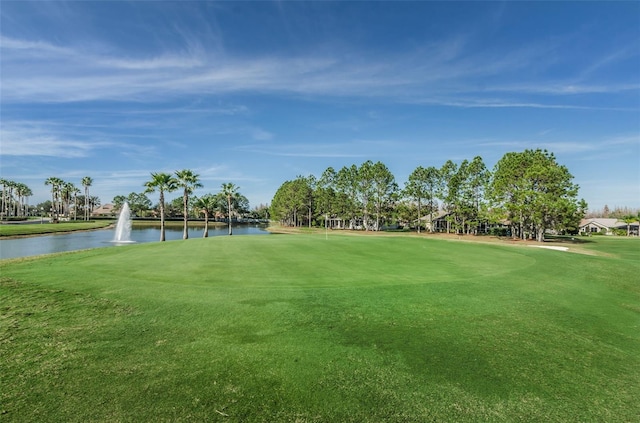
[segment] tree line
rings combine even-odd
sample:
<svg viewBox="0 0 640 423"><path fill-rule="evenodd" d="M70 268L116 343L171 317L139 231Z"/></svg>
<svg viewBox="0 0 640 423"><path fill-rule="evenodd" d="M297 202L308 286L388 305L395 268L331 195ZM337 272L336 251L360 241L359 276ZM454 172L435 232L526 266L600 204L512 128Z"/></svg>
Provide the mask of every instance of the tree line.
<svg viewBox="0 0 640 423"><path fill-rule="evenodd" d="M2 187L1 204L0 213L3 219L27 216L29 207L28 202L29 197L33 195L32 191L26 184L6 179L0 179L0 186Z"/></svg>
<svg viewBox="0 0 640 423"><path fill-rule="evenodd" d="M448 159L441 167L417 167L409 176L403 187L398 186L394 176L382 162L366 161L360 165L346 166L338 170L329 167L319 176L299 176L282 184L274 195L270 208L271 218L289 226L315 225L376 231L389 224L413 227L420 231L423 226L431 231L474 234L498 227L508 229L514 237L543 240L546 231L575 232L587 208L586 202L578 198L578 185L573 182L573 177L566 167L558 163L553 153L538 149L506 153L490 171L480 156L457 164Z"/></svg>
<svg viewBox="0 0 640 423"><path fill-rule="evenodd" d="M39 204L35 207L28 205L28 198L33 195L32 189L25 184L0 178L0 184L2 188L1 205L1 214L3 219L22 218L35 214L50 214L55 223L62 217L76 220L80 218L88 220L92 209L100 204L100 198L89 196L89 188L93 182L92 178L88 177L81 178L81 183L84 188L84 195L80 195L81 191L72 183L57 177L50 177L44 181L46 186L51 186L51 200ZM82 216L78 216L78 210L82 210Z"/></svg>
<svg viewBox="0 0 640 423"><path fill-rule="evenodd" d="M125 202L129 203L131 210L137 215L141 216L155 209L146 194L159 192L159 201L155 207L158 211L161 223L161 241L165 241L165 218L167 205L172 209L171 215L179 215L183 217L184 223L183 239L188 239L188 220L190 216L204 216L205 224L204 237L208 236L209 217L225 218L228 222L229 235L232 235L232 218L248 212L249 202L246 197L239 192L239 187L232 183L223 183L220 192L213 194L206 194L200 197L192 196L194 189L202 187L199 175L188 169L183 169L172 174L166 173L151 173L151 179L143 184L145 189L142 193L131 192L128 196L117 195L113 200L116 212ZM92 211L101 204L99 199L89 195L89 188L94 183L91 177L83 177L81 181L85 195L72 183L57 177L49 177L43 183L51 188L51 199L38 205L35 213L49 214L53 223L57 222L62 218L76 220L81 217L89 221ZM21 218L29 215L29 207L26 202L26 198L34 194L26 185L7 180L1 178L2 194L1 214L3 219L12 217ZM168 204L165 200L165 193L182 190L182 196ZM82 210L82 217L78 214Z"/></svg>
<svg viewBox="0 0 640 423"><path fill-rule="evenodd" d="M626 218L631 216L635 216L637 221L640 216L640 209L620 206L614 206L612 210L608 205L605 204L602 209L589 211L585 216L587 218L614 218L622 220Z"/></svg>

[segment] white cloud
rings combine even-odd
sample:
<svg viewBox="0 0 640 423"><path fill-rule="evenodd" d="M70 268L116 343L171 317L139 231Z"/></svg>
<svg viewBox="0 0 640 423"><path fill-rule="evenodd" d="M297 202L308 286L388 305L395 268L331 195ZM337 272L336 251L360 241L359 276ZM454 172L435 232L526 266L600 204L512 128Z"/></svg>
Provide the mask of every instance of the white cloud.
<svg viewBox="0 0 640 423"><path fill-rule="evenodd" d="M69 102L101 100L136 101L146 102L198 94L224 94L242 92L304 95L382 97L403 101L462 107L591 108L582 104L557 104L527 100L528 95L566 96L570 94L615 93L640 90L640 84L621 82L612 85L564 82L552 83L521 83L508 81L522 79L518 74L532 64L542 68L553 45L534 45L495 54L470 52L464 37L434 43L416 52L394 54L387 57L368 57L363 53L331 55L240 57L208 53L201 48L191 48L185 53L166 51L149 57L135 58L103 54L96 51L57 45L42 41L30 41L2 37L3 71L2 98L3 103L40 102ZM477 97L492 92L505 92L516 97L505 100ZM503 83L486 87L475 82L494 77L507 78Z"/></svg>
<svg viewBox="0 0 640 423"><path fill-rule="evenodd" d="M273 138L273 134L263 129L259 128L255 127L257 128L252 128L250 131L253 139L259 141L265 141L270 140Z"/></svg>
<svg viewBox="0 0 640 423"><path fill-rule="evenodd" d="M97 59L96 63L102 65L106 68L110 68L132 70L145 70L168 69L174 68L178 69L199 67L203 65L203 61L195 57L183 56L162 56L149 59L133 59L113 58Z"/></svg>
<svg viewBox="0 0 640 423"><path fill-rule="evenodd" d="M63 138L35 129L24 129L8 128L4 125L0 130L0 138L2 141L2 146L0 150L0 155L7 156L45 156L65 158L74 158L85 157L89 155L91 151L101 146L100 144Z"/></svg>
<svg viewBox="0 0 640 423"><path fill-rule="evenodd" d="M44 56L52 56L56 57L65 56L74 56L76 52L72 49L58 46L42 41L33 41L16 39L0 35L0 48L6 51L15 51L28 57L41 58Z"/></svg>
<svg viewBox="0 0 640 423"><path fill-rule="evenodd" d="M618 93L632 91L640 91L640 83L617 83L605 85L599 84L594 84L590 85L582 83L554 83L544 82L530 85L522 84L513 84L497 85L483 88L483 92L503 92L520 93L541 94L564 95L595 94L605 94Z"/></svg>
<svg viewBox="0 0 640 423"><path fill-rule="evenodd" d="M586 78L599 71L617 62L625 60L638 55L639 53L637 40L632 43L621 47L613 51L608 52L604 57L601 57L596 60L589 66L582 70L579 78Z"/></svg>
<svg viewBox="0 0 640 423"><path fill-rule="evenodd" d="M611 152L611 148L633 145L640 146L640 135L614 135L606 138L596 139L585 139L577 141L553 141L546 138L538 140L534 139L513 141L489 141L478 143L479 146L488 147L501 147L519 150L532 149L546 149L558 154L571 153L604 152ZM591 156L593 158L602 157L601 155Z"/></svg>
<svg viewBox="0 0 640 423"><path fill-rule="evenodd" d="M110 141L103 135L99 133L89 133L69 131L69 127L45 121L3 121L0 127L0 140L2 141L0 149L0 156L35 156L65 158L82 158L94 155L97 151L110 148L118 148L122 154L141 154L145 155L151 153L153 149L148 147L143 147L133 144Z"/></svg>
<svg viewBox="0 0 640 423"><path fill-rule="evenodd" d="M295 157L318 158L329 158L366 157L367 153L352 152L357 149L353 145L332 143L321 143L303 144L294 144L266 145L259 144L238 146L235 150L247 153L261 154L268 156Z"/></svg>

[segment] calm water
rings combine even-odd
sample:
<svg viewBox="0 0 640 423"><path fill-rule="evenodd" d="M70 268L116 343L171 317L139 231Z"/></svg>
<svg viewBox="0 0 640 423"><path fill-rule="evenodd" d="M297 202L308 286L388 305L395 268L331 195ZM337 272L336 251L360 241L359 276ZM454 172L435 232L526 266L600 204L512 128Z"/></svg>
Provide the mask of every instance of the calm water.
<svg viewBox="0 0 640 423"><path fill-rule="evenodd" d="M99 230L22 238L4 240L0 240L0 259L14 258L61 252L101 247L118 247L112 241L114 237L114 229ZM137 243L154 242L159 242L160 236L160 228L137 228L133 226L131 233L131 239ZM259 226L238 226L233 228L233 236L240 235L261 235L270 233ZM172 229L165 229L165 237L167 241L182 239L182 229ZM228 227L209 228L209 236L217 236L228 235ZM189 238L202 238L203 228L189 228Z"/></svg>

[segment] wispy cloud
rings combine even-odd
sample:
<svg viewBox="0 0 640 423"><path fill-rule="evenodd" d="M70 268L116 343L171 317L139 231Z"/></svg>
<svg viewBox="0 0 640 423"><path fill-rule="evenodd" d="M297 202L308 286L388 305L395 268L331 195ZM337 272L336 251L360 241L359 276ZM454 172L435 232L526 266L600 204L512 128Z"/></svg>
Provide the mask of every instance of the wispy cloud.
<svg viewBox="0 0 640 423"><path fill-rule="evenodd" d="M352 142L337 143L331 142L272 144L249 144L236 147L236 150L245 153L250 153L271 156L309 158L358 158L367 157L371 155L374 149L382 149L386 148L381 143L365 141L350 141Z"/></svg>
<svg viewBox="0 0 640 423"><path fill-rule="evenodd" d="M167 107L163 108L157 107L134 109L111 110L103 113L123 115L163 115L198 114L229 115L227 116L248 114L249 108L243 105L219 105L207 107L200 105L192 105L194 106L176 107Z"/></svg>
<svg viewBox="0 0 640 423"><path fill-rule="evenodd" d="M64 158L73 158L86 157L93 151L98 148L105 147L105 143L95 143L64 138L36 128L23 128L9 127L3 124L2 128L0 128L0 139L2 139L2 148L0 151L0 155L7 156L44 156Z"/></svg>
<svg viewBox="0 0 640 423"><path fill-rule="evenodd" d="M580 79L584 79L589 77L600 70L618 62L625 60L638 55L640 52L637 40L632 43L618 48L615 50L610 52L604 56L597 59L592 62L591 65L582 70L580 74Z"/></svg>
<svg viewBox="0 0 640 423"><path fill-rule="evenodd" d="M482 147L498 147L507 150L543 149L549 150L560 154L569 152L573 153L589 151L593 151L599 149L595 145L582 142L552 142L546 141L542 142L533 140L522 140L524 141L494 142L490 142L481 144Z"/></svg>
<svg viewBox="0 0 640 423"><path fill-rule="evenodd" d="M47 122L33 121L5 122L0 127L0 139L2 139L2 147L0 151L0 156L37 156L63 158L81 158L96 154L100 150L112 148L120 149L124 154L139 150L139 146L108 140L96 134L88 140L86 136L78 137L68 134L68 127L54 125Z"/></svg>
<svg viewBox="0 0 640 423"><path fill-rule="evenodd" d="M635 91L640 92L640 83L629 83L625 84L615 83L606 85L598 84L589 85L582 83L554 83L545 82L541 83L528 85L522 84L513 84L497 85L483 88L483 92L527 93L534 94L569 95L592 94L608 94Z"/></svg>
<svg viewBox="0 0 640 423"><path fill-rule="evenodd" d="M539 140L533 139L510 141L488 141L477 144L483 147L498 147L506 149L522 150L527 149L546 149L558 154L569 153L609 152L613 149L629 146L640 146L640 135L636 134L624 134L622 135L616 135L605 138L595 139L585 139L578 141L556 141L550 140L545 136Z"/></svg>
<svg viewBox="0 0 640 423"><path fill-rule="evenodd" d="M195 168L194 172L199 175L201 181L221 182L236 181L249 181L256 182L261 180L254 176L249 176L244 174L240 171L223 164L218 164L216 165L207 167ZM211 187L206 189L210 192Z"/></svg>
<svg viewBox="0 0 640 423"><path fill-rule="evenodd" d="M197 68L204 64L200 59L196 57L172 55L173 56L162 56L149 59L136 59L114 58L97 59L95 63L101 65L106 68L132 70L144 70Z"/></svg>
<svg viewBox="0 0 640 423"><path fill-rule="evenodd" d="M44 41L32 41L13 38L0 35L0 48L6 51L13 51L17 54L27 57L42 59L45 57L53 57L59 59L66 56L69 57L76 56L76 52L70 48L58 46Z"/></svg>
<svg viewBox="0 0 640 423"><path fill-rule="evenodd" d="M424 104L445 106L465 108L521 108L544 109L567 109L584 110L605 109L601 107L565 104L549 104L534 102L523 102L516 100L489 98L473 98L469 97L453 98L441 98L436 97L432 98L424 98L413 101L419 104ZM617 108L614 110L626 110L628 109ZM608 110L613 110L610 108L605 108Z"/></svg>
<svg viewBox="0 0 640 423"><path fill-rule="evenodd" d="M182 53L167 51L149 57L135 58L113 55L45 42L2 37L0 41L3 58L2 102L7 103L36 102L70 102L107 100L148 102L196 94L260 93L274 93L296 95L382 97L403 101L462 107L490 108L503 107L550 108L592 108L583 104L556 104L552 101L530 101L528 95L566 96L572 94L590 94L640 91L638 82L620 82L615 84L529 83L508 82L535 63L539 67L546 60L545 56L553 46L545 45L528 46L494 55L469 52L465 37L456 37L426 46L417 52L392 54L388 57L368 57L362 53L337 56L333 55L237 57L216 53L207 53L204 49L193 47ZM489 86L473 83L484 78L507 78L506 82ZM508 93L512 98L505 100L483 98L490 92ZM221 113L236 113L242 110L228 109Z"/></svg>

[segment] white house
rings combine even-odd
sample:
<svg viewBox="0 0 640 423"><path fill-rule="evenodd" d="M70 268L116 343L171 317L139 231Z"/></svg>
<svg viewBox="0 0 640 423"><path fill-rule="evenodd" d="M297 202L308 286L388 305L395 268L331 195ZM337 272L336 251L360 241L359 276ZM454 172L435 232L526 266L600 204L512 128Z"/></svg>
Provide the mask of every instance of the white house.
<svg viewBox="0 0 640 423"><path fill-rule="evenodd" d="M591 218L582 220L579 227L579 233L584 234L603 233L607 235L612 235L614 230L617 229L627 231L628 226L625 222L615 218ZM639 222L637 221L629 224L629 230L631 235L638 236L639 230Z"/></svg>

